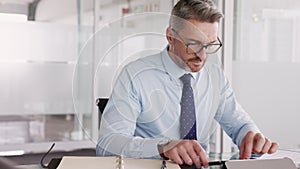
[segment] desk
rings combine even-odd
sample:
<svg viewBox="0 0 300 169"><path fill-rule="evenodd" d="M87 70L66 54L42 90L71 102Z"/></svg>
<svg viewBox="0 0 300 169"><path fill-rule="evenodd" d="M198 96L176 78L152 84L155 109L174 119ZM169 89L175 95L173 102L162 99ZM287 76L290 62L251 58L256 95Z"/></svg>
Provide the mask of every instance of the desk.
<svg viewBox="0 0 300 169"><path fill-rule="evenodd" d="M22 165L16 167L19 169L43 169L41 166L36 164L37 165Z"/></svg>
<svg viewBox="0 0 300 169"><path fill-rule="evenodd" d="M44 169L39 165L21 165L23 166L18 166L18 169ZM226 166L225 168L221 166L212 166L207 169L226 169ZM191 169L191 167L182 167L182 169Z"/></svg>
<svg viewBox="0 0 300 169"><path fill-rule="evenodd" d="M232 154L230 153L227 154L211 154L209 155L210 161L229 160L232 156ZM18 169L44 169L38 164L34 164L36 165L24 165L18 166ZM221 166L212 166L208 168L210 169L226 169L226 167L224 167L220 165ZM183 166L182 169L190 169L193 167L187 166Z"/></svg>
<svg viewBox="0 0 300 169"><path fill-rule="evenodd" d="M237 159L238 153L234 154L230 153L225 154L225 153L221 154L210 154L209 157L210 160L208 161L217 161L224 160L226 161L230 159ZM18 169L44 169L38 164L34 164L36 165L24 165L18 166ZM210 169L227 169L225 168L227 167L219 165L221 166L212 166L208 168ZM191 169L191 167L187 166L184 166L180 168L184 169ZM300 169L300 162L297 167L299 168L297 169Z"/></svg>

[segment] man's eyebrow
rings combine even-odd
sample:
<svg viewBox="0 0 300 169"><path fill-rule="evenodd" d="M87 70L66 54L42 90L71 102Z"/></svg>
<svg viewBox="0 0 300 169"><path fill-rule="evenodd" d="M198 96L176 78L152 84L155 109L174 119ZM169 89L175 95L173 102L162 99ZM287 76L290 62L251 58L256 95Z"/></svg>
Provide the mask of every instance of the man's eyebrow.
<svg viewBox="0 0 300 169"><path fill-rule="evenodd" d="M211 44L217 42L219 40L214 40L210 42L208 43Z"/></svg>
<svg viewBox="0 0 300 169"><path fill-rule="evenodd" d="M214 40L210 42L206 43L204 43L199 40L191 38L186 38L187 40L194 43L207 44L211 44L217 42L217 40Z"/></svg>

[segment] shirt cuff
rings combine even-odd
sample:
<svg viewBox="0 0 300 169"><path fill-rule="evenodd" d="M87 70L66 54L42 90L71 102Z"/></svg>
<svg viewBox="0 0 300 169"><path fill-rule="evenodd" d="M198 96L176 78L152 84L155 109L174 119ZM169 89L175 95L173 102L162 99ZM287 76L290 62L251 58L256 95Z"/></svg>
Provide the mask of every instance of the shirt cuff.
<svg viewBox="0 0 300 169"><path fill-rule="evenodd" d="M167 138L146 138L144 144L143 156L146 157L162 158L161 157L159 153L158 148L159 147L157 147L160 142L164 141L168 141L171 139Z"/></svg>

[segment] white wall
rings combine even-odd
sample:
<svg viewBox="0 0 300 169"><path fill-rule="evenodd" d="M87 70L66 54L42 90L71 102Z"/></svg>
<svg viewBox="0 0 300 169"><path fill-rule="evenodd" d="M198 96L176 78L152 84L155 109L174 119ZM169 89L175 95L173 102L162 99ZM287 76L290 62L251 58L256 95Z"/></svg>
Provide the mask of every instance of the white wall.
<svg viewBox="0 0 300 169"><path fill-rule="evenodd" d="M268 137L280 143L281 148L300 148L300 136L299 132L300 126L300 106L299 102L300 94L300 68L299 64L266 63L249 63L233 62L233 88L235 89L236 95L242 105L255 121L264 134Z"/></svg>

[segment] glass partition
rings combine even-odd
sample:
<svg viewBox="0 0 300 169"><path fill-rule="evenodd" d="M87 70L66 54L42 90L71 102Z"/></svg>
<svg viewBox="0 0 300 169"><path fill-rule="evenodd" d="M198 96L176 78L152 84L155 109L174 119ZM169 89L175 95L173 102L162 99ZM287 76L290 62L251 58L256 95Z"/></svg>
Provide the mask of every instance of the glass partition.
<svg viewBox="0 0 300 169"><path fill-rule="evenodd" d="M72 1L40 1L36 4L22 4L26 10L28 6L37 6L29 11L31 21L27 21L24 16L16 21L0 18L0 43L1 47L0 66L0 136L0 152L8 153L13 150L17 154L41 152L45 152L53 142L57 142L55 150L65 150L88 147L94 149L98 136L98 126L99 120L97 107L95 105L96 98L103 97L109 97L114 81L125 64L139 57L155 53L163 49L167 44L165 36L165 30L168 25L169 14L176 0L147 0L76 0ZM219 144L218 135L213 135L211 142L215 147ZM218 56L211 58L218 63Z"/></svg>
<svg viewBox="0 0 300 169"><path fill-rule="evenodd" d="M233 87L240 102L253 118L266 136L280 143L281 148L288 149L300 149L300 137L299 132L300 124L298 119L300 118L300 106L298 102L300 95L300 52L299 47L300 31L300 2L296 0L289 0L285 1L275 0L247 0L243 1L235 0L234 19L235 23L234 56L232 63L232 75Z"/></svg>
<svg viewBox="0 0 300 169"><path fill-rule="evenodd" d="M8 19L1 15L0 20L0 44L1 48L0 67L0 78L1 82L0 87L0 151L2 155L15 155L27 153L46 152L53 142L57 142L55 150L66 150L89 147L95 147L90 143L89 134L93 128L90 122L92 110L87 109L83 114L77 114L73 100L74 71L77 64L78 54L82 44L91 36L93 22L89 24L93 17L89 18L93 12L92 3L85 0L80 6L74 1L66 3L55 1L40 1L35 11L35 16L28 22L25 16L17 20L13 18ZM77 11L85 11L84 16L90 19L82 22L78 18ZM26 7L32 5L28 0L28 4L20 4ZM83 122L79 123L77 118L81 118ZM19 3L16 1L6 3Z"/></svg>

